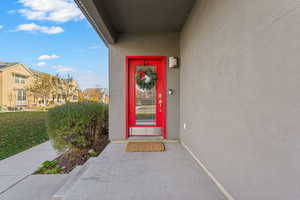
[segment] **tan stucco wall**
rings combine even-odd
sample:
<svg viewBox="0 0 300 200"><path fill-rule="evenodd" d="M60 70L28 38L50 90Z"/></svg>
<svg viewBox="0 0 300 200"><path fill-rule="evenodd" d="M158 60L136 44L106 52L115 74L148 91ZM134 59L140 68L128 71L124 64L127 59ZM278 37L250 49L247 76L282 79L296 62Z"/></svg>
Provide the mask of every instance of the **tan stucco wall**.
<svg viewBox="0 0 300 200"><path fill-rule="evenodd" d="M16 89L24 89L30 84L31 80L31 73L20 64L17 64L13 66L6 69L1 73L2 75L2 80L1 85L2 89L1 91L2 101L0 105L3 106L15 106L16 102ZM13 73L29 77L25 79L25 84L16 84L14 78Z"/></svg>
<svg viewBox="0 0 300 200"><path fill-rule="evenodd" d="M300 122L300 26L300 16L299 1L291 0L200 0L195 6L182 32L180 45L181 63L180 89L181 97L181 138L196 155L237 200L293 200L300 199ZM182 129L185 122L187 129Z"/></svg>

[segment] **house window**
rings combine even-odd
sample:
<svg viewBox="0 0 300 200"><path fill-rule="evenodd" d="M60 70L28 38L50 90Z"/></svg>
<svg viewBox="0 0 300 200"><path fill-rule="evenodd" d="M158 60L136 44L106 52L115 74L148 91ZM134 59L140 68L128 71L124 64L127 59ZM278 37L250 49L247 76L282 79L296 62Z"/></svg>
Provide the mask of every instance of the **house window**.
<svg viewBox="0 0 300 200"><path fill-rule="evenodd" d="M22 106L27 105L26 98L26 90L22 89L18 89L20 90L16 90L16 105L18 106Z"/></svg>
<svg viewBox="0 0 300 200"><path fill-rule="evenodd" d="M19 90L17 90L17 101L26 101L26 91L21 89Z"/></svg>
<svg viewBox="0 0 300 200"><path fill-rule="evenodd" d="M17 75L15 75L15 83L20 84L25 84L25 77Z"/></svg>

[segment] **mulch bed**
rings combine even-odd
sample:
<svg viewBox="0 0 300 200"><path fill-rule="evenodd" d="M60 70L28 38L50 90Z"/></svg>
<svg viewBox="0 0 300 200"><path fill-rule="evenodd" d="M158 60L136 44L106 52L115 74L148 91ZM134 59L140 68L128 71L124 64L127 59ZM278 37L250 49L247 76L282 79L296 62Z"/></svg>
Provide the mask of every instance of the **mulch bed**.
<svg viewBox="0 0 300 200"><path fill-rule="evenodd" d="M99 140L97 144L92 147L88 149L79 149L68 151L64 153L54 160L58 162L57 166L59 166L61 170L60 173L63 174L71 172L75 167L79 165L83 165L90 157L97 156L102 152L109 142L108 135L103 135ZM93 155L88 151L91 149L95 150L94 151Z"/></svg>

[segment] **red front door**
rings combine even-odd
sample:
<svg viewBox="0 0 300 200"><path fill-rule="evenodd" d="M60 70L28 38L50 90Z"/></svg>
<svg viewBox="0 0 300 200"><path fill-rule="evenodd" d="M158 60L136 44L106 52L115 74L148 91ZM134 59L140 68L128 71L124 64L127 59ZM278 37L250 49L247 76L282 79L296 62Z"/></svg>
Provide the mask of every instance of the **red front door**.
<svg viewBox="0 0 300 200"><path fill-rule="evenodd" d="M127 57L127 84L128 88L127 95L127 130L126 137L135 136L162 136L166 138L166 64L166 57ZM138 79L147 84L147 88L139 83L136 83ZM151 83L153 83L151 88Z"/></svg>

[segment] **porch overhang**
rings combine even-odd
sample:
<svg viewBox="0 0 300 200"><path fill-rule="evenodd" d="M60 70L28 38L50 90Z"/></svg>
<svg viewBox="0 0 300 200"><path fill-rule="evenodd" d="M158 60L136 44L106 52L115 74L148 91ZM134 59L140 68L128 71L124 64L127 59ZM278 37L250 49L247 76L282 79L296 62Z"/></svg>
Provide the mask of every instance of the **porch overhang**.
<svg viewBox="0 0 300 200"><path fill-rule="evenodd" d="M196 0L128 0L124 1L116 0L75 0L75 1L94 28L107 45L116 43L120 34L126 33L147 33L170 32L179 32L183 26L187 17Z"/></svg>

